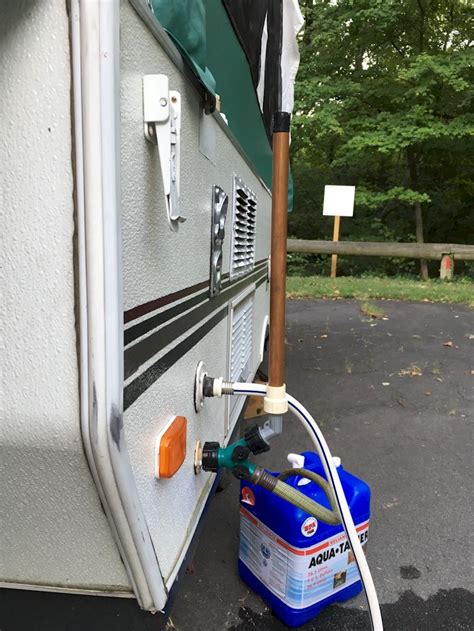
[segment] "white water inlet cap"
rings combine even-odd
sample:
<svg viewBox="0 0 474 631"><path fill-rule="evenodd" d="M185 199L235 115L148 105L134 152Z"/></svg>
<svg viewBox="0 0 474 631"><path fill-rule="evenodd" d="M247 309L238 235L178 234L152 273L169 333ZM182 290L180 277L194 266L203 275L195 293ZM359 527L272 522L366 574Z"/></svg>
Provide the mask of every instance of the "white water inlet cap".
<svg viewBox="0 0 474 631"><path fill-rule="evenodd" d="M340 466L341 466L341 458L339 457L332 457L333 463L336 468Z"/></svg>

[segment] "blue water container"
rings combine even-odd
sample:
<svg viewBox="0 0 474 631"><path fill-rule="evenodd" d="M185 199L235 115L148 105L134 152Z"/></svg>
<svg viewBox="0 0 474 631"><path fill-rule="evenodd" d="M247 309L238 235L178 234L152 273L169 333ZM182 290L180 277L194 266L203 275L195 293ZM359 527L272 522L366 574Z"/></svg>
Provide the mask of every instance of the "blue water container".
<svg viewBox="0 0 474 631"><path fill-rule="evenodd" d="M241 518L239 560L239 572L242 579L265 600L277 616L288 626L300 626L318 615L322 609L335 602L345 601L357 595L362 589L359 573L342 525L332 526L318 520L268 491L247 482L241 482L240 508ZM342 485L361 542L364 546L367 541L370 513L370 488L366 483L347 472L340 464L338 470ZM291 476L286 482L317 502L331 509L330 505L323 491L313 482L308 482L298 476ZM303 452L304 468L326 477L319 456L311 452Z"/></svg>

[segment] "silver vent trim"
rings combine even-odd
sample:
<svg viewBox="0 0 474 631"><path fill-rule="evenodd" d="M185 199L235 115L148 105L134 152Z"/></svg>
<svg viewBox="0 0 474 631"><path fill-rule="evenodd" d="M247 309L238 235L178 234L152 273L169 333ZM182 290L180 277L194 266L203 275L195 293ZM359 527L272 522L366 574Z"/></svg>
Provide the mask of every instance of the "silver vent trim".
<svg viewBox="0 0 474 631"><path fill-rule="evenodd" d="M212 218L211 241L211 261L210 284L210 296L220 294L222 278L223 245L225 234L225 224L228 208L228 195L219 186L215 185L212 188Z"/></svg>
<svg viewBox="0 0 474 631"><path fill-rule="evenodd" d="M230 275L231 280L245 275L254 269L255 263L256 216L257 205L256 196L245 184L239 177L234 176L233 185L233 212L232 241Z"/></svg>

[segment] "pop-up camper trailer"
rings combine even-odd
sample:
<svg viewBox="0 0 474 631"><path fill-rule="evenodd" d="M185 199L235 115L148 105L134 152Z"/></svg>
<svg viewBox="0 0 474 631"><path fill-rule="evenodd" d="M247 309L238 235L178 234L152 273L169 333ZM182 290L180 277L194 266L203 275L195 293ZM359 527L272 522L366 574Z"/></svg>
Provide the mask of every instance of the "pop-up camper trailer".
<svg viewBox="0 0 474 631"><path fill-rule="evenodd" d="M163 611L215 483L215 475L194 470L194 449L197 441L217 440L226 445L236 425L244 398L200 400L194 391L205 370L233 381L251 380L261 360L268 321L268 288L271 210L271 116L285 94L288 101L297 64L295 20L300 18L296 1L241 3L224 0L126 1L64 0L17 2L9 0L1 8L1 105L3 313L4 331L1 452L2 470L2 508L0 582L5 588L135 597L144 610Z"/></svg>

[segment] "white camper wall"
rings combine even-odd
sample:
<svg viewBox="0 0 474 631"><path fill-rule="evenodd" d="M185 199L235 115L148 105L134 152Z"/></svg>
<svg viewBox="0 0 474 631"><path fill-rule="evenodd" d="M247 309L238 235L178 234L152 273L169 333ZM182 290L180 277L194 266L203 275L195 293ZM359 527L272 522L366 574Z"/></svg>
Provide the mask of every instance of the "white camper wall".
<svg viewBox="0 0 474 631"><path fill-rule="evenodd" d="M267 283L262 281L267 272L266 261L270 247L270 195L219 124L211 117L206 121L215 137L215 164L199 151L200 122L202 114L199 95L170 60L152 33L128 3L121 3L121 64L122 202L124 273L124 309L128 311L174 292L205 282L204 293L209 289L212 184L218 184L229 196L229 208L226 224L223 273L229 272L232 225L232 192L233 174L238 175L257 196L257 222L256 261L263 260L254 305L253 349L251 367L254 372L259 364L260 337L265 316L268 311ZM158 378L152 374L142 393L127 407L124 417L125 435L139 495L163 575L169 587L179 567L215 476L204 472L196 477L193 472L193 450L196 440L224 441L228 428L228 402L222 399L207 399L203 411L196 415L193 405L193 386L196 367L201 359L212 376L229 376L229 320L224 317ZM143 132L142 77L146 74L168 74L170 89L180 91L182 99L181 156L181 203L186 211L187 219L176 232L170 231L166 216L157 148L146 141ZM172 479L156 480L153 476L155 437L171 415L185 415L188 421L186 462ZM127 371L131 348L142 354L143 362L128 378L125 385L125 406L131 385L146 374L164 355L195 335L203 323L210 321L219 309L212 310L213 298L209 312L198 322L193 321L191 308L187 330L178 334L156 353L148 352L151 343L159 342L161 332L180 318L150 329L125 349L125 367ZM157 308L127 324L127 330L161 312L164 308ZM231 423L235 424L240 405L233 412ZM248 287L244 281L240 286L243 293Z"/></svg>
<svg viewBox="0 0 474 631"><path fill-rule="evenodd" d="M71 63L69 53L69 21L64 0L41 2L9 0L3 3L0 25L0 145L2 220L1 264L3 277L2 319L5 348L1 356L2 377L0 458L2 465L1 503L2 508L0 581L9 585L27 585L60 590L108 590L112 592L130 592L131 587L97 495L83 451L79 417L79 382L75 303L73 170L72 165Z"/></svg>

